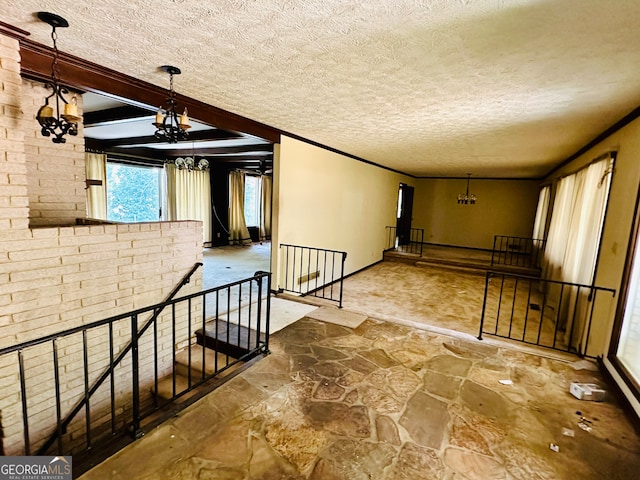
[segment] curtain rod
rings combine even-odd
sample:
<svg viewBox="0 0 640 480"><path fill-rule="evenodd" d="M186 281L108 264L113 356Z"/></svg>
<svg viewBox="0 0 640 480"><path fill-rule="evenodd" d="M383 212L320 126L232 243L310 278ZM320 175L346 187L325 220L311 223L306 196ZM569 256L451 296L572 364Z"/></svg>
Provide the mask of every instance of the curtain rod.
<svg viewBox="0 0 640 480"><path fill-rule="evenodd" d="M105 154L107 153L101 150L90 148L85 147L85 153Z"/></svg>
<svg viewBox="0 0 640 480"><path fill-rule="evenodd" d="M605 159L608 157L615 161L617 155L617 151L613 150L604 153L593 159L583 166L573 171L567 173L563 175L556 177L556 180L559 180L571 175L575 174L579 172L593 164L597 162Z"/></svg>

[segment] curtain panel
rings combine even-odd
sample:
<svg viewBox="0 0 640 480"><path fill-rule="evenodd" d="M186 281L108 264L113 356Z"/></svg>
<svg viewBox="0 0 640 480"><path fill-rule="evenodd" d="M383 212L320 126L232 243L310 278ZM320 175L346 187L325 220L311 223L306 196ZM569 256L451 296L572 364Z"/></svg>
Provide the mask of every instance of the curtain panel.
<svg viewBox="0 0 640 480"><path fill-rule="evenodd" d="M532 238L535 239L544 240L546 232L546 225L547 221L550 197L551 189L551 185L547 185L542 187L539 194L539 198L534 223Z"/></svg>
<svg viewBox="0 0 640 480"><path fill-rule="evenodd" d="M85 171L87 180L94 180L101 181L101 185L91 185L87 184L86 194L87 198L87 217L95 219L107 220L107 192L106 187L107 181L106 164L107 158L106 154L85 152Z"/></svg>
<svg viewBox="0 0 640 480"><path fill-rule="evenodd" d="M232 171L229 173L230 191L229 214L229 243L233 245L251 245L251 240L246 224L244 212L245 180L245 174L237 171Z"/></svg>
<svg viewBox="0 0 640 480"><path fill-rule="evenodd" d="M167 188L167 220L197 220L203 222L203 241L205 245L212 243L212 222L211 191L209 177L209 171L195 170L181 170L172 164L166 164Z"/></svg>
<svg viewBox="0 0 640 480"><path fill-rule="evenodd" d="M558 184L547 241L542 278L587 285L593 284L598 251L606 209L613 168L614 157L609 156L596 161L575 173L561 179ZM563 332L565 343L580 352L586 351L586 322L589 312L589 291L581 288L579 296L577 287L566 287L560 296L560 286L550 284L547 294L551 302L557 305L557 318L559 330Z"/></svg>
<svg viewBox="0 0 640 480"><path fill-rule="evenodd" d="M262 175L261 178L261 201L260 224L260 240L270 240L271 236L272 197L272 176Z"/></svg>

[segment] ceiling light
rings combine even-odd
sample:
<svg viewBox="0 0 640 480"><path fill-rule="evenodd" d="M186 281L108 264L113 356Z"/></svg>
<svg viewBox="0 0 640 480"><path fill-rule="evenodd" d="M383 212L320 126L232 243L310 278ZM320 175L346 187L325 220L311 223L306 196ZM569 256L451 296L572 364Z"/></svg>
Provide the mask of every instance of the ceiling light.
<svg viewBox="0 0 640 480"><path fill-rule="evenodd" d="M167 141L169 143L176 143L187 139L188 135L187 131L190 127L186 107L184 113L179 116L176 112L177 102L175 98L175 92L173 86L173 76L181 73L180 69L173 66L166 65L159 67L164 71L170 75L170 79L169 96L166 101L167 107L164 112L160 106L158 110L153 124L157 129L155 133L155 137L161 140Z"/></svg>
<svg viewBox="0 0 640 480"><path fill-rule="evenodd" d="M209 166L209 161L203 158L197 159L194 157L177 157L172 163L180 170L184 169L188 171L197 170L207 170Z"/></svg>
<svg viewBox="0 0 640 480"><path fill-rule="evenodd" d="M65 99L64 94L68 94L69 90L60 84L60 77L58 69L59 53L57 47L57 39L56 28L63 28L68 27L68 23L64 18L52 13L44 12L37 12L38 18L52 27L53 57L51 71L51 79L45 83L45 87L51 89L52 93L45 98L45 103L38 111L36 117L41 127L41 134L46 137L53 136L52 141L56 143L66 143L64 135L68 134L74 136L78 135L78 123L81 119L78 112L76 95L72 97L70 103ZM55 98L55 108L48 102ZM63 106L63 113L60 112L61 102Z"/></svg>
<svg viewBox="0 0 640 480"><path fill-rule="evenodd" d="M457 199L457 203L460 204L471 204L471 205L476 203L476 197L474 194L470 194L469 191L469 186L471 173L467 173L467 178L466 193L462 194L458 194Z"/></svg>

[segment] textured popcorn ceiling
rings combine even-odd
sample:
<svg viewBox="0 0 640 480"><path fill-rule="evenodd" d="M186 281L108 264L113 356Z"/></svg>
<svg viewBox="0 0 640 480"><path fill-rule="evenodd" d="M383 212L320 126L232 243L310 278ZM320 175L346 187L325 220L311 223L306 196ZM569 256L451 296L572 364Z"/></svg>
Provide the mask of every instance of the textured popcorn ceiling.
<svg viewBox="0 0 640 480"><path fill-rule="evenodd" d="M0 0L0 20L27 30L35 41L50 45L50 26L38 21L33 13L43 10L61 14L71 25L59 31L58 45L61 50L164 87L168 78L157 67L169 63L180 67L183 73L175 79L176 90L189 96L339 150L413 175L454 176L536 177L544 174L640 104L640 1L628 0L238 0L130 0L72 1Z"/></svg>

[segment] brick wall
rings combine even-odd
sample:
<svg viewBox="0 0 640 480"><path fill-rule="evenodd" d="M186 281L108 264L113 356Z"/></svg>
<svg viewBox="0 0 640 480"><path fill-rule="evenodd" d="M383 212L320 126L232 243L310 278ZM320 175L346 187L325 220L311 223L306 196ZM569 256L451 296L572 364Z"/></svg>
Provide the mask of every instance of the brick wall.
<svg viewBox="0 0 640 480"><path fill-rule="evenodd" d="M0 251L8 251L9 261L0 263L0 278L5 279L0 308L0 349L161 302L196 262L202 259L201 222L186 221L143 224L62 227L20 230L0 237ZM51 433L55 414L55 398L52 344L25 351L25 360L31 440L36 442ZM16 354L0 359L0 409L3 419L4 447L7 454L21 454L23 446L23 428ZM82 351L83 337L79 334L66 340L59 346L61 385L64 394L63 415L84 393L84 371ZM108 366L108 336L94 333L89 342L90 358L88 373L91 380ZM170 314L166 313L159 322L158 348L161 353L161 374L171 368L171 353L174 347L171 335ZM144 353L151 348L153 337L148 334L141 341L141 385L145 394L149 396L149 386L153 381L152 356ZM130 319L119 324L114 336L114 348L116 352L130 340ZM120 369L118 392L130 390L130 359ZM202 278L199 270L193 281L182 289L180 295L202 290ZM118 402L120 409L126 409L131 399L125 394ZM175 343L185 343L187 329L183 328ZM109 391L92 400L98 404L107 400ZM80 416L75 427L82 430L83 422ZM185 316L184 312L178 315L178 325ZM142 315L141 322L151 315Z"/></svg>
<svg viewBox="0 0 640 480"><path fill-rule="evenodd" d="M5 232L11 229L22 229L28 227L28 204L27 181L24 146L24 134L21 127L22 115L22 100L21 96L22 86L22 80L19 74L20 70L18 46L17 40L0 35L0 189L0 232ZM0 250L0 262L6 261L6 252ZM0 275L0 284L3 279ZM2 296L0 292L0 304Z"/></svg>
<svg viewBox="0 0 640 480"><path fill-rule="evenodd" d="M21 79L19 72L19 42L0 34L0 141L0 345L0 349L163 301L173 288L194 264L202 259L202 224L194 221L111 225L71 225L85 216L84 162L82 129L78 137L68 137L67 144L57 145L40 135L35 115L46 93L40 84ZM23 357L27 391L28 425L31 444L41 441L53 431L56 417L53 360L53 343L25 349ZM22 406L17 354L0 355L0 411L3 452L8 455L24 454ZM57 341L63 417L84 392L84 368L83 339L81 334ZM109 336L97 331L86 335L89 353L87 374L90 382L103 371L108 362ZM140 382L144 400L149 398L149 385L153 382L152 335L141 340ZM128 358L118 370L115 387L118 398L115 405L120 412L130 409L131 362ZM171 315L163 315L159 324L158 350L161 354L160 373L169 369L173 342L170 332ZM115 327L113 345L116 352L130 339L131 326L129 321ZM202 271L198 271L181 295L202 290ZM81 416L67 434L73 440L84 435ZM100 391L92 406L109 405L109 388ZM174 342L184 344L186 329ZM91 420L104 422L106 412ZM185 315L179 312L178 321Z"/></svg>

